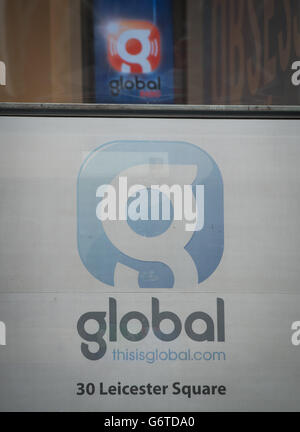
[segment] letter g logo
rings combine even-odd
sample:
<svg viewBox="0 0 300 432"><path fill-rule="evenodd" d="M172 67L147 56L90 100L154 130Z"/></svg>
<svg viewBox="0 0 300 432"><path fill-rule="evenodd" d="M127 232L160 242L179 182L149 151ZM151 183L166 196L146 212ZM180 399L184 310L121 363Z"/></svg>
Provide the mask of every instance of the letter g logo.
<svg viewBox="0 0 300 432"><path fill-rule="evenodd" d="M108 59L111 66L117 71L125 73L148 73L152 72L159 66L161 53L160 40L160 34L158 28L150 22L135 20L121 20L110 23L107 27L107 39Z"/></svg>
<svg viewBox="0 0 300 432"><path fill-rule="evenodd" d="M148 30L127 30L121 34L118 40L117 47L118 53L123 60L130 64L136 64L140 65L143 73L147 73L151 72L151 66L149 61L147 60L150 53L151 48L149 39L150 31ZM124 62L122 65L122 72L130 72L130 66Z"/></svg>
<svg viewBox="0 0 300 432"><path fill-rule="evenodd" d="M223 204L223 184L221 174L216 164L208 154L196 146L181 142L133 142L111 142L92 152L82 166L78 178L78 248L82 261L91 274L105 284L126 289L153 288L173 288L180 291L195 288L217 268L223 253L224 237Z"/></svg>

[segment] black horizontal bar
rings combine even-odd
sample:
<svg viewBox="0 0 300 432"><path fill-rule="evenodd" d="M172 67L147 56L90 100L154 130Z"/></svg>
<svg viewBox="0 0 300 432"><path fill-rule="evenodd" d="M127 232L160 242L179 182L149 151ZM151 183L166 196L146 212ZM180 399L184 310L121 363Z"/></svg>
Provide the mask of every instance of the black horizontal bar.
<svg viewBox="0 0 300 432"><path fill-rule="evenodd" d="M242 105L159 105L142 105L98 104L66 104L44 103L0 103L0 115L5 116L46 116L53 117L57 116L62 117L139 117L162 118L257 118L300 119L300 106L282 106Z"/></svg>

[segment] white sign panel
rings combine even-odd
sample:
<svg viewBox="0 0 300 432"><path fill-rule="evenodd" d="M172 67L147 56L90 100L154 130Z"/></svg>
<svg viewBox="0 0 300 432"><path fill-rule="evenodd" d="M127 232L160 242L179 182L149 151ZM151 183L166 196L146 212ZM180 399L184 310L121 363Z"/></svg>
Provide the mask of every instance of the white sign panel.
<svg viewBox="0 0 300 432"><path fill-rule="evenodd" d="M0 410L5 411L211 411L298 410L300 397L299 350L300 308L299 285L300 238L299 223L300 199L300 121L279 120L118 119L114 118L15 118L1 117L0 122L0 193Z"/></svg>

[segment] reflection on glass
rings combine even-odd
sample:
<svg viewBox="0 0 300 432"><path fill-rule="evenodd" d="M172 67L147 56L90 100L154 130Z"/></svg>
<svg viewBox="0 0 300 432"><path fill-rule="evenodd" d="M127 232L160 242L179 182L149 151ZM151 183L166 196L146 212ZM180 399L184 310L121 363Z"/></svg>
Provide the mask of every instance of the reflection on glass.
<svg viewBox="0 0 300 432"><path fill-rule="evenodd" d="M126 0L28 0L0 0L0 102L102 103L123 104L219 104L299 105L300 96L300 2L295 0Z"/></svg>

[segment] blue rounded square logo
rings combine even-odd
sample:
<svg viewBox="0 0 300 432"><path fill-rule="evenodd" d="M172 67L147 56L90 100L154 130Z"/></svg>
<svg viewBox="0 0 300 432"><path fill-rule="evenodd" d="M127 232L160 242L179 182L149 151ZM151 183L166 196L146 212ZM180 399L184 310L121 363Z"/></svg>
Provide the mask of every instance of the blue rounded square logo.
<svg viewBox="0 0 300 432"><path fill-rule="evenodd" d="M78 248L81 259L88 271L96 278L105 284L126 289L145 288L173 288L184 291L196 287L214 272L222 257L224 245L223 183L221 173L216 163L205 151L194 145L182 142L146 141L117 141L100 146L87 157L79 172L77 190Z"/></svg>

